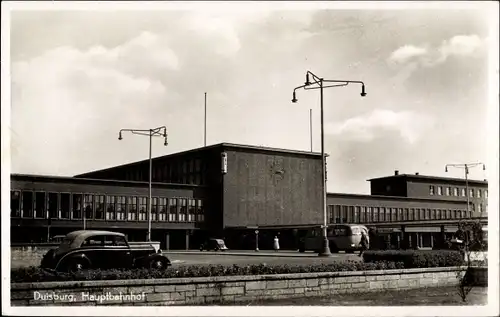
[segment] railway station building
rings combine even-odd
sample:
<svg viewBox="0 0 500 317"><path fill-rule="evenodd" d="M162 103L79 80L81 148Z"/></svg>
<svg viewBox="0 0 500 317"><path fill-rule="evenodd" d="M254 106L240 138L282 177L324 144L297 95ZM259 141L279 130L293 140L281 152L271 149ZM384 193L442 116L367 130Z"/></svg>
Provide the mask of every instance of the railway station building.
<svg viewBox="0 0 500 317"><path fill-rule="evenodd" d="M254 248L258 236L260 249L271 248L273 235L279 235L282 248L295 249L298 237L306 230L319 227L323 223L322 202L321 153L223 143L155 158L152 162L152 211L151 216L152 240L160 241L163 249L196 249L208 237L225 238L228 247L234 249ZM124 232L132 242L146 239L148 227L148 197L149 159L69 177L11 174L11 243L44 242L55 236L81 229L102 229ZM487 181L469 180L467 188L463 179L434 177L415 174L399 174L396 170L395 175L370 180L371 195L328 193L327 198L329 223L360 223L375 228L382 234L386 234L394 247L435 247L448 234L455 232L460 219L478 218L487 225ZM467 194L470 198L471 207L467 213Z"/></svg>

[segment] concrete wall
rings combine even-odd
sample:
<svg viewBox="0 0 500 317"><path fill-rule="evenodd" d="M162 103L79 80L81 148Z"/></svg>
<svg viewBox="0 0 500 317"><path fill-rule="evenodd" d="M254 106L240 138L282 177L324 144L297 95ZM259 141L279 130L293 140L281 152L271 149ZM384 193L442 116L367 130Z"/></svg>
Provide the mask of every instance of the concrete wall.
<svg viewBox="0 0 500 317"><path fill-rule="evenodd" d="M322 182L321 177L321 157L288 154L248 152L235 150L227 150L227 174L224 175L224 226L259 226L313 224L319 224L322 218L321 205Z"/></svg>
<svg viewBox="0 0 500 317"><path fill-rule="evenodd" d="M270 275L158 279L69 282L21 283L11 283L11 306L42 305L46 306L59 305L179 305L214 304L222 302L236 303L261 299L272 299L329 295L343 293L355 293L373 291L407 289L424 287L453 286L458 284L457 273L462 272L463 268L455 267L441 268L407 269L326 273L313 273ZM102 300L86 297L86 295L102 296ZM34 299L35 296L43 295L46 300ZM120 295L134 295L135 298L120 297Z"/></svg>

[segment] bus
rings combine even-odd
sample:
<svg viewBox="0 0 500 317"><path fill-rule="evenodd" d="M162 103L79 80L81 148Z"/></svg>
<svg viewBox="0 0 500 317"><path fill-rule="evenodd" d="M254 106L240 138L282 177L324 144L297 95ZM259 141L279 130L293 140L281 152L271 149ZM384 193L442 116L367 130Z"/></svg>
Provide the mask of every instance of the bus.
<svg viewBox="0 0 500 317"><path fill-rule="evenodd" d="M336 253L340 251L344 251L347 253L352 253L361 249L361 233L364 231L369 242L368 229L366 226L357 224L339 224L337 225L332 225L327 228L327 236L328 236L330 251ZM323 242L323 235L322 228L314 228L308 230L304 237L299 240L299 252L311 251L315 251L319 252L321 250Z"/></svg>

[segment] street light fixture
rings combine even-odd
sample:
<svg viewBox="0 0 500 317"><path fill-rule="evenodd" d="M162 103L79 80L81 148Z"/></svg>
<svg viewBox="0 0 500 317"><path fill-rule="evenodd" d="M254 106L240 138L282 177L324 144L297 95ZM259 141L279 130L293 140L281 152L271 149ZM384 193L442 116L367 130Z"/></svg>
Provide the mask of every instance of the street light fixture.
<svg viewBox="0 0 500 317"><path fill-rule="evenodd" d="M326 196L326 162L324 148L324 122L323 99L323 92L324 88L339 87L351 84L361 84L362 86L361 97L366 96L365 87L364 83L361 81L339 80L326 80L317 76L311 72L307 70L305 84L297 87L293 91L293 95L292 102L295 103L298 101L296 97L296 90L304 88L304 90L320 89L320 104L321 126L321 145L322 167L322 173L323 193L322 198L323 220L323 248L318 255L321 256L331 256L327 234L327 219ZM309 81L311 76L313 78L313 82ZM323 84L327 83L327 85Z"/></svg>
<svg viewBox="0 0 500 317"><path fill-rule="evenodd" d="M465 180L466 188L467 208L467 213L468 215L470 211L469 208L470 203L469 194L468 179L469 169L475 167L482 165L483 169L484 172L485 168L485 164L483 163L477 162L479 163L458 164L446 164L445 167L445 172L448 172L448 167L463 168L464 168Z"/></svg>
<svg viewBox="0 0 500 317"><path fill-rule="evenodd" d="M148 224L147 241L151 241L151 227L152 195L152 138L155 136L159 136L164 138L164 146L168 146L167 139L167 132L165 126L145 130L141 129L120 129L119 134L118 140L123 140L122 132L130 132L138 135L149 136L149 170L148 193Z"/></svg>

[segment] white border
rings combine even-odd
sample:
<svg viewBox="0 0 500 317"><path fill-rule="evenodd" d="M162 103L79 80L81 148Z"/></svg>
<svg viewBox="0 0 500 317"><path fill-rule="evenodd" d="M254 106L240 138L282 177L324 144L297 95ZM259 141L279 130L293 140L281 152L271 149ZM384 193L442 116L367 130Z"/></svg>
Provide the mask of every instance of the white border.
<svg viewBox="0 0 500 317"><path fill-rule="evenodd" d="M74 316L95 315L111 316L116 315L142 316L147 315L182 316L215 316L224 315L247 316L309 316L313 315L382 316L404 315L409 316L498 316L498 297L499 293L498 268L498 240L499 236L498 193L499 152L498 147L499 116L498 107L499 102L498 61L499 56L498 47L498 2L391 2L387 1L373 2L234 2L141 2L105 2L99 1L77 2L66 1L62 2L19 2L2 2L2 46L1 117L2 127L1 141L2 151L2 217L2 262L2 313L12 315L49 315L60 316L69 314ZM80 307L76 309L69 307L10 307L10 254L9 250L10 234L10 212L5 212L9 210L10 168L10 11L26 9L35 10L145 10L185 10L200 9L204 11L259 10L273 10L364 9L442 9L451 9L468 9L481 8L487 11L484 16L490 15L492 23L490 39L491 52L490 59L490 95L488 133L489 137L487 141L490 150L487 165L489 185L489 239L490 243L489 258L489 284L488 305L484 307L455 306L451 307L418 306L406 307L334 307L315 307L299 306L277 307L211 307L207 306L195 307Z"/></svg>

